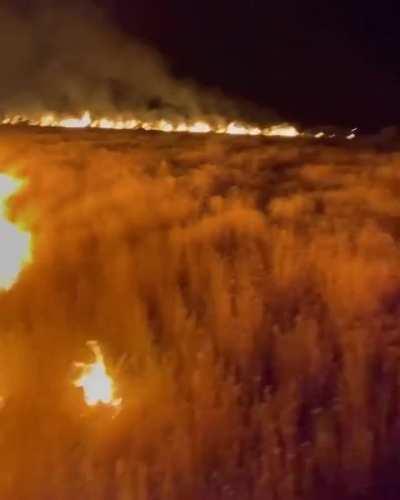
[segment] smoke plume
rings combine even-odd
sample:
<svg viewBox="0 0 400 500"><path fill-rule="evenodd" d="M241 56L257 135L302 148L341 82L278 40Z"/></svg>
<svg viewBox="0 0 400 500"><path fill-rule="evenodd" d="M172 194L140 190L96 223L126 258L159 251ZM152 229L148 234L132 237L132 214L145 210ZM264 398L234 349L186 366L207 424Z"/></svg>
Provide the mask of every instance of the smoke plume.
<svg viewBox="0 0 400 500"><path fill-rule="evenodd" d="M251 106L240 104L222 96L220 92L204 90L192 83L178 81L173 76L165 60L154 49L124 34L115 26L101 9L83 2L71 2L67 5L50 5L46 2L39 7L25 9L4 5L0 7L0 57L2 68L0 79L0 112L7 114L21 113L32 117L48 112L63 114L80 113L88 109L94 114L110 116L133 114L140 117L184 117L221 116L234 119L244 115L255 119L257 114ZM266 120L275 120L273 113L267 112Z"/></svg>

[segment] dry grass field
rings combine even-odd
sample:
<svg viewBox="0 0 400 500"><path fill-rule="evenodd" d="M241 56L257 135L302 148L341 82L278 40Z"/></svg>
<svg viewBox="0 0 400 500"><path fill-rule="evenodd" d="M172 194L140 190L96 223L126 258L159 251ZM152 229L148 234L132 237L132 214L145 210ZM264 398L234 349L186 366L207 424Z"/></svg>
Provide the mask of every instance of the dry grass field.
<svg viewBox="0 0 400 500"><path fill-rule="evenodd" d="M347 144L325 144L314 141L125 132L41 130L3 127L0 131L0 170L26 178L26 187L10 201L10 216L23 221L33 234L33 259L11 291L0 293L0 395L4 398L0 413L0 500L315 500L345 498L398 499L400 430L400 153ZM118 415L106 407L86 407L81 390L73 386L77 361L91 361L87 340L98 340L122 401Z"/></svg>

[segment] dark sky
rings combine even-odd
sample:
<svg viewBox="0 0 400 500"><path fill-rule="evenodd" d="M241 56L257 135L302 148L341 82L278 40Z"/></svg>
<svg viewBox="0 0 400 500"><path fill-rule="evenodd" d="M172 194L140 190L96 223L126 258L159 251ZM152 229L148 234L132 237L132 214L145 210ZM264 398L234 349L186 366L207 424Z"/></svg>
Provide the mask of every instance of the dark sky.
<svg viewBox="0 0 400 500"><path fill-rule="evenodd" d="M182 77L189 77L201 83L218 87L231 94L247 98L276 110L288 118L311 124L337 124L376 127L400 123L400 61L400 5L386 1L293 0L97 0L98 4L108 7L111 14L125 31L152 44L168 57L176 74Z"/></svg>

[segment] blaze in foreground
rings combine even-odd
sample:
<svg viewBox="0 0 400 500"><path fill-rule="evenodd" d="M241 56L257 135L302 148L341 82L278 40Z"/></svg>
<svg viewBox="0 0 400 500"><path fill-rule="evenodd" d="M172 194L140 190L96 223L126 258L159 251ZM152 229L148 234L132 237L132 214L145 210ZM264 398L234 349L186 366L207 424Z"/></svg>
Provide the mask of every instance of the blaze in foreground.
<svg viewBox="0 0 400 500"><path fill-rule="evenodd" d="M81 369L81 374L79 378L73 382L75 386L83 389L84 397L86 404L91 407L101 404L118 408L123 400L115 397L115 391L114 382L107 372L104 361L103 355L100 347L96 341L89 341L87 344L95 356L95 362L90 364L80 363L76 363L76 366Z"/></svg>
<svg viewBox="0 0 400 500"><path fill-rule="evenodd" d="M16 282L20 273L25 265L29 263L31 259L31 234L23 229L19 223L11 222L8 218L8 203L10 198L20 190L23 185L23 181L7 174L0 174L0 290L9 290Z"/></svg>

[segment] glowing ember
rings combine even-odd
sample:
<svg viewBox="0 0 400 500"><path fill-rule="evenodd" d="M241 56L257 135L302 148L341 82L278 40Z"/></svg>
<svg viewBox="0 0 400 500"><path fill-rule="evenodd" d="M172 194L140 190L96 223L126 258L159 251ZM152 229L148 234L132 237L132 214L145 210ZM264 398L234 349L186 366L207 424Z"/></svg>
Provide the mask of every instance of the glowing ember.
<svg viewBox="0 0 400 500"><path fill-rule="evenodd" d="M0 289L5 290L9 290L16 282L23 267L31 261L31 236L29 232L24 231L19 224L9 221L7 215L9 198L17 192L23 186L23 181L6 174L0 174Z"/></svg>
<svg viewBox="0 0 400 500"><path fill-rule="evenodd" d="M113 381L107 372L104 362L104 359L100 347L96 341L89 341L87 344L95 355L95 362L90 364L80 363L76 363L76 366L82 370L82 374L74 383L75 386L83 389L84 397L86 404L91 407L101 404L117 408L121 405L122 399L115 397L115 389Z"/></svg>
<svg viewBox="0 0 400 500"><path fill-rule="evenodd" d="M352 129L350 134L345 137L349 140L352 140L356 138L356 133L358 129L359 128L356 128Z"/></svg>

